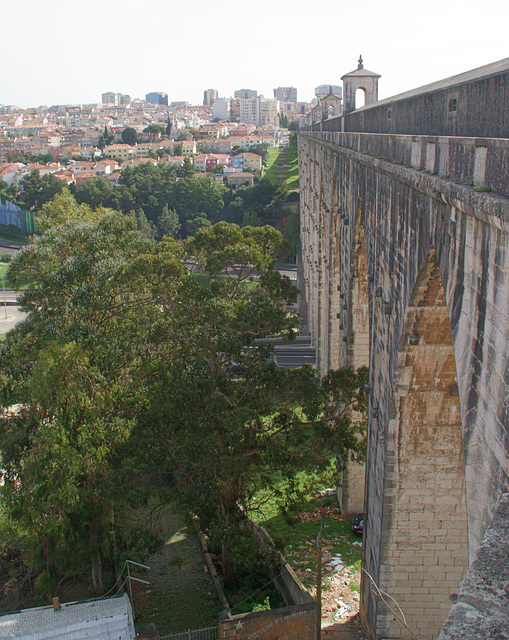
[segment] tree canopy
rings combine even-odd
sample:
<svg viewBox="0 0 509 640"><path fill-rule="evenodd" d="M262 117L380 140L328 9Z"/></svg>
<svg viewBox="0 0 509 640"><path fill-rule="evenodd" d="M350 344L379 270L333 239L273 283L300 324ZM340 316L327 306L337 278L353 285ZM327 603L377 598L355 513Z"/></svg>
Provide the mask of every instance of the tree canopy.
<svg viewBox="0 0 509 640"><path fill-rule="evenodd" d="M32 564L40 571L39 587L51 594L62 572L72 572L71 562L90 567L95 592L102 591L101 568L134 548L140 555L154 547L155 541L144 529L134 532L128 511L152 494L172 495L198 515L220 549L225 582L235 585L235 542L241 522L252 507L252 498L258 489L271 486L276 474L287 483L281 499L288 502L296 492L296 474L328 467L334 453L361 452L363 421L351 422L349 411L363 411L365 372L338 371L319 381L311 368L284 370L268 361L270 335L293 337L299 319L286 311L298 293L289 280L272 269L285 244L280 233L271 227L242 227L224 222L198 229L183 247L168 236L158 243L136 230L136 218L68 201L68 217L64 217L66 194L44 209L45 232L11 261L9 280L38 282L21 296L20 306L29 315L0 344L0 395L4 409L0 416L0 447L5 483L2 492L6 511L23 531Z"/></svg>
<svg viewBox="0 0 509 640"><path fill-rule="evenodd" d="M121 136L122 138L122 142L131 146L135 145L137 141L137 130L132 127L126 127L122 132Z"/></svg>

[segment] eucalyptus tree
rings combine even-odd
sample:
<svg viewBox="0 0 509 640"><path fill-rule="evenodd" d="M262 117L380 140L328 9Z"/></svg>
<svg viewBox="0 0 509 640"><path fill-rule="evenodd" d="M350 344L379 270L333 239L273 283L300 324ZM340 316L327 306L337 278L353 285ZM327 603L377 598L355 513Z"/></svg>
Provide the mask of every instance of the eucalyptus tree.
<svg viewBox="0 0 509 640"><path fill-rule="evenodd" d="M361 421L351 422L348 411L365 409L364 372L339 371L319 382L311 368L286 371L268 362L270 346L263 338L276 335L294 337L299 318L287 312L287 305L296 300L297 290L273 269L275 259L285 248L281 234L272 227L240 227L224 222L200 228L184 247L168 236L157 243L136 231L134 220L117 212L84 210L89 220L81 222L75 218L84 205L69 205L69 219L62 223L62 198L44 212L46 231L15 258L8 274L11 281L37 283L23 294L19 303L28 316L0 345L1 401L0 449L5 483L2 490L6 510L23 532L32 563L41 571L40 586L50 592L58 577L78 561L91 567L94 591L102 591L101 571L105 561L113 559L127 540L150 549L154 539L140 531L132 533L128 510L154 492L166 491L199 516L221 552L225 582L235 585L235 542L256 491L272 484L276 475L287 483L286 500L296 488L298 474L327 468L334 454L360 450ZM182 265L195 265L191 273Z"/></svg>

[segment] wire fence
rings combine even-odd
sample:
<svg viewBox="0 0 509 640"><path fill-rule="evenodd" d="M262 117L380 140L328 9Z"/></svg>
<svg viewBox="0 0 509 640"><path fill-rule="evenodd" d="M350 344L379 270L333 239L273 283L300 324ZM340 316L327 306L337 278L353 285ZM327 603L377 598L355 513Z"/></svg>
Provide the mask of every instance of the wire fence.
<svg viewBox="0 0 509 640"><path fill-rule="evenodd" d="M219 636L217 626L216 626L199 629L186 631L170 635L160 636L160 640L218 640Z"/></svg>

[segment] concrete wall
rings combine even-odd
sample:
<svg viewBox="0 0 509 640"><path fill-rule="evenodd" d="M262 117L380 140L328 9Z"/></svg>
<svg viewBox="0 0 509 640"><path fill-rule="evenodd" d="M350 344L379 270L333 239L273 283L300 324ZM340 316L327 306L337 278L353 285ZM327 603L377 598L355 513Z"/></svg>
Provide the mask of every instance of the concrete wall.
<svg viewBox="0 0 509 640"><path fill-rule="evenodd" d="M315 604L313 598L305 588L291 567L286 561L282 554L277 551L277 556L279 560L279 575L275 581L275 586L277 590L283 597L287 605ZM274 543L265 529L255 523L250 523L250 527L252 531L254 540L259 548L266 546L274 547Z"/></svg>
<svg viewBox="0 0 509 640"><path fill-rule="evenodd" d="M509 359L509 200L500 194L478 192L472 187L420 170L441 156L440 141L402 140L389 136L359 136L354 134L299 134L299 171L301 184L302 265L306 288L308 323L318 348L318 371L322 372L335 357L340 363L347 363L349 335L356 330L356 316L340 312L341 328L327 328L321 314L330 307L334 287L323 288L330 261L324 264L331 246L339 253L336 293L350 295L355 289L355 245L363 242L366 250L370 352L369 353L371 396L367 464L364 567L379 588L402 588L410 574L386 570L400 552L408 558L416 552L415 545L424 544L417 566L425 567L426 550L438 560L435 584L450 560L462 568L450 572L445 592L436 599L432 584L410 586L415 591L405 605L418 621L417 602L426 601L426 615L433 615L434 628L438 629L450 604L449 598L463 578L467 556L471 562L491 520L501 493L509 489L508 361ZM416 311L410 304L432 256L436 263L435 274L427 286L443 287L442 320L429 307L421 333L431 340L436 322L443 322L444 309L449 322L449 343L431 344L426 367L419 369L419 358L412 367L400 359L413 357L402 347L407 339L406 329ZM460 140L448 163L462 176L479 177L483 160L476 158L476 149L485 146L491 176L501 175L497 189L508 194L496 157L504 164L505 142ZM362 612L372 638L391 629L380 599L365 574L362 585ZM456 497L449 516L467 519L468 540L449 539L438 517L441 480L450 472L446 485ZM459 410L460 419L446 421L444 433L434 415L432 396L419 395L417 385L397 382L410 372L417 381L420 375L435 380L428 394L438 393L452 415ZM407 538L413 528L391 524L389 516L403 513L403 502L390 498L410 495L414 513L428 512L424 540ZM434 484L410 487L414 470L433 468ZM384 159L391 149L405 148L410 161L407 166ZM353 233L360 206L364 225L363 241ZM322 333L338 334L338 353L331 353L331 340ZM364 152L368 142L384 153ZM436 637L435 631L427 635L421 626L418 638ZM398 388L408 386L405 403ZM458 442L462 444L463 463L458 458ZM403 553L404 541L411 546ZM327 236L322 229L335 231Z"/></svg>

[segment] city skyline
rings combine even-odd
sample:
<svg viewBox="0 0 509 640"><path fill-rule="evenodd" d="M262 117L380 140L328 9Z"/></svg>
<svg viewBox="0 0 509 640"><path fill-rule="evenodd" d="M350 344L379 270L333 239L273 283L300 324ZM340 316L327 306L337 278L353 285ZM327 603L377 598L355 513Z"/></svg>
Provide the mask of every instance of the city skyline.
<svg viewBox="0 0 509 640"><path fill-rule="evenodd" d="M141 6L133 0L125 0L120 7L89 0L86 11L74 8L61 0L25 1L22 16L18 8L5 0L0 0L2 14L4 61L3 77L0 86L0 103L25 108L43 105L100 103L102 93L113 91L143 99L148 92L159 91L167 93L169 102L184 100L197 105L202 104L204 90L211 87L217 89L219 97L230 97L239 88L250 88L269 99L279 86L296 86L300 101L312 101L315 87L321 84L341 84L341 76L355 69L361 53L366 68L381 74L378 96L382 99L504 58L508 56L506 28L508 12L504 0L486 0L482 7L470 0L463 2L430 0L424 7L397 0L382 3L367 0L359 7L325 0L318 11L311 11L309 3L300 1L274 3L262 0L255 6L233 0L224 0L216 9L202 0L194 2L192 16L188 15L185 7L157 0L148 0Z"/></svg>

